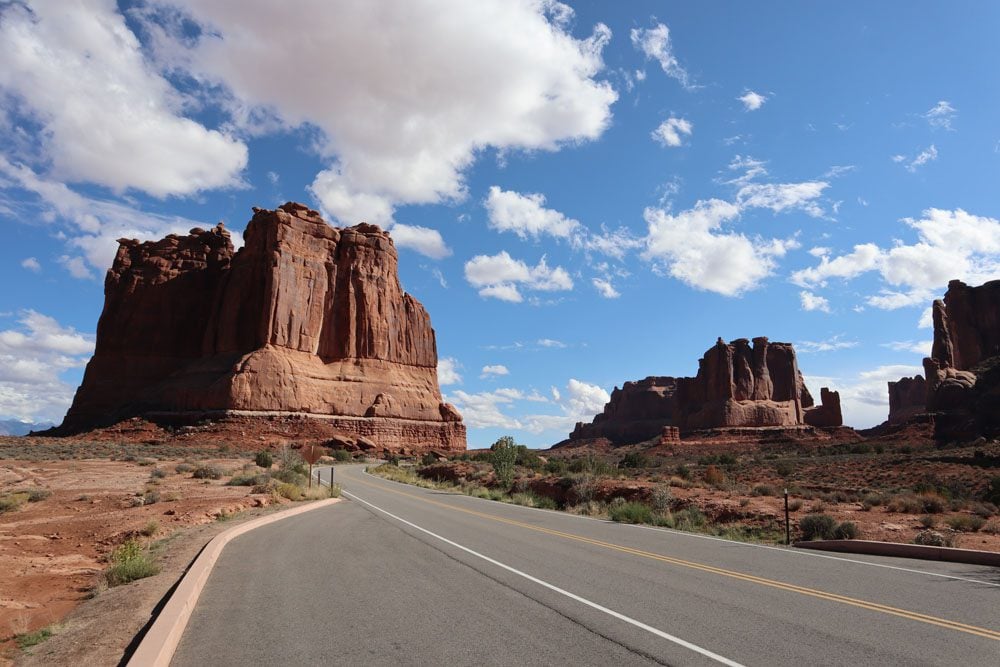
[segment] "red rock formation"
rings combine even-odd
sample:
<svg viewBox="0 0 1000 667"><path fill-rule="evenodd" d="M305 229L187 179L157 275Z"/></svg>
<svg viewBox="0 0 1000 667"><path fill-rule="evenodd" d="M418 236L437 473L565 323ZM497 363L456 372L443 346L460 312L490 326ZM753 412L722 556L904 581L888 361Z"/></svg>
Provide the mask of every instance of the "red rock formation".
<svg viewBox="0 0 1000 667"><path fill-rule="evenodd" d="M839 395L824 388L821 392L822 405L816 407L803 381L792 345L787 343L770 343L766 337L752 339L738 339L727 344L720 338L699 362L699 369L695 378L650 377L638 382L627 382L621 389L615 388L603 413L596 416L591 424L578 423L569 440L607 438L617 445L639 442L663 435L665 427L676 427L682 432L718 428L815 426L834 427L842 425Z"/></svg>
<svg viewBox="0 0 1000 667"><path fill-rule="evenodd" d="M916 415L926 411L927 391L925 379L920 375L912 377L905 377L895 382L888 382L889 402L889 411L888 424L901 424Z"/></svg>
<svg viewBox="0 0 1000 667"><path fill-rule="evenodd" d="M931 356L923 360L926 379L926 408L928 412L940 413L936 419L937 435L944 438L970 437L978 434L1000 432L1000 279L973 288L955 279L949 284L945 297L933 303L934 340Z"/></svg>
<svg viewBox="0 0 1000 667"><path fill-rule="evenodd" d="M96 350L62 428L75 431L137 414L226 412L238 414L303 413L334 420L345 433L369 437L385 448L465 449L465 430L457 410L442 402L436 374L437 355L434 332L423 306L400 288L397 272L397 255L389 234L367 223L344 229L332 228L304 205L289 203L273 211L256 209L244 235L246 246L236 253L223 226L145 243L124 239L105 283L106 304L99 323Z"/></svg>

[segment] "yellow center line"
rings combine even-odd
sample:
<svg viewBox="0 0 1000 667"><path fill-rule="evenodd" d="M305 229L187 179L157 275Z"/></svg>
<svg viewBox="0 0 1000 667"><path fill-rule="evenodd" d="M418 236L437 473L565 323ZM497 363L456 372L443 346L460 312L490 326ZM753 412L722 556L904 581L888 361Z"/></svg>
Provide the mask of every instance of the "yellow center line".
<svg viewBox="0 0 1000 667"><path fill-rule="evenodd" d="M530 530L674 565L706 572L813 597L892 615L990 639L1000 641L1000 631L979 627L890 606L756 576L749 574L676 558L566 532L534 525L465 508L457 507L417 495L388 488L357 478L358 483L446 509Z"/></svg>

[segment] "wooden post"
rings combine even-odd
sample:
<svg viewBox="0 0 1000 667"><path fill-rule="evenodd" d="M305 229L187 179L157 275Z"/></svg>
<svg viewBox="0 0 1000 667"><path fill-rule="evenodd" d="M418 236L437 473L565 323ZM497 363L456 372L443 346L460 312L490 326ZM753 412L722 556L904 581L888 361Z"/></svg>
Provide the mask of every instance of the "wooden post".
<svg viewBox="0 0 1000 667"><path fill-rule="evenodd" d="M788 492L787 487L784 491L784 502L785 518L786 540L786 545L790 545L790 531L789 508Z"/></svg>

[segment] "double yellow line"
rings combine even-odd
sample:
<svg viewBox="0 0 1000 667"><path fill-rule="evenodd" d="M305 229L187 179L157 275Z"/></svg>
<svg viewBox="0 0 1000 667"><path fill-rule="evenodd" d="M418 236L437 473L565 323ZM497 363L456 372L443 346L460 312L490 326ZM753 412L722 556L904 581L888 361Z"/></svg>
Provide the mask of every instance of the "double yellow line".
<svg viewBox="0 0 1000 667"><path fill-rule="evenodd" d="M551 529L443 503L417 495L388 488L362 480L356 480L361 484L446 509L550 535L673 565L684 567L817 598L917 621L993 640L1000 641L1000 631L992 630L868 601L800 586L757 576L646 551L562 531Z"/></svg>

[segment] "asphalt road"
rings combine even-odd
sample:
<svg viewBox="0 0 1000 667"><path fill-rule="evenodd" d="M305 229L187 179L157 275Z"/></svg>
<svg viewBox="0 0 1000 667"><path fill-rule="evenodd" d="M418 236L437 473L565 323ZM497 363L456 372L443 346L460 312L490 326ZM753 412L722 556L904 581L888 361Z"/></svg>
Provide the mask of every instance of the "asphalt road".
<svg viewBox="0 0 1000 667"><path fill-rule="evenodd" d="M174 658L173 665L527 665L534 664L957 665L1000 665L1000 568L801 551L731 542L691 534L611 523L406 486L366 475L359 467L337 467L335 475L348 501L272 524L237 538L226 548L208 582Z"/></svg>

